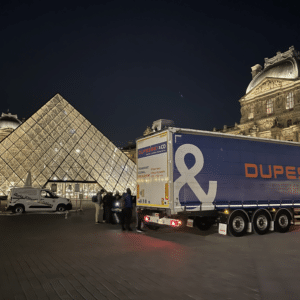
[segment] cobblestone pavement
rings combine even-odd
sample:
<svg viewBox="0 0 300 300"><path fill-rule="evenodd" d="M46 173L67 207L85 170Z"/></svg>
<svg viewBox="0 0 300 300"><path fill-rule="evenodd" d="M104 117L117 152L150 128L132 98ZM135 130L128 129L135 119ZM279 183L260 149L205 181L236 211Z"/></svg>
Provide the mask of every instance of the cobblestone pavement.
<svg viewBox="0 0 300 300"><path fill-rule="evenodd" d="M300 291L298 265L300 260L299 247L299 233L297 228L288 234L271 233L264 236L250 235L239 238L218 235L216 228L204 233L196 229L176 230L168 228L157 231L147 231L144 235L134 232L122 232L119 225L94 224L94 209L89 209L82 212L72 212L67 219L62 214L26 214L10 216L0 215L1 232L0 265L0 299L10 300L59 299L167 299L243 299L300 299Z"/></svg>

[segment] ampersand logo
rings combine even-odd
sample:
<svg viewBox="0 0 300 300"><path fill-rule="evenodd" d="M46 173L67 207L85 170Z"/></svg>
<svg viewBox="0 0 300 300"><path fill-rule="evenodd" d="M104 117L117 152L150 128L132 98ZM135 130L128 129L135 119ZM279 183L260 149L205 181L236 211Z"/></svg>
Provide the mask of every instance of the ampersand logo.
<svg viewBox="0 0 300 300"><path fill-rule="evenodd" d="M204 165L204 159L203 155L201 151L197 146L190 144L185 144L180 146L177 150L175 154L175 163L178 170L181 176L174 182L175 188L174 195L175 199L179 199L179 193L182 187L187 183L191 189L194 193L202 206L202 210L214 209L212 204L215 199L217 191L217 181L209 181L209 187L207 195L198 182L195 177L202 169ZM189 153L195 157L195 164L189 170L187 167L184 160L185 155ZM192 209L195 210L200 210L200 205ZM179 201L183 204L184 204L184 201ZM193 206L197 205L196 202Z"/></svg>

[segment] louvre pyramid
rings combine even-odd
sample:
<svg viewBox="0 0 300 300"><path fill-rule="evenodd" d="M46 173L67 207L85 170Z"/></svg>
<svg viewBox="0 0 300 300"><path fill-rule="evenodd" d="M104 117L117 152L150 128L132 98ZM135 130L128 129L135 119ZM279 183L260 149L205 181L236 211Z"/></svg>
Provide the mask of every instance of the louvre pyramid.
<svg viewBox="0 0 300 300"><path fill-rule="evenodd" d="M27 172L31 171L33 187L41 187L50 182L68 182L95 183L106 190L114 192L117 190L122 192L129 186L134 194L136 186L136 165L73 107L61 96L57 94L28 119L3 140L0 144L0 194L7 195L9 189L13 186L23 186L26 180Z"/></svg>

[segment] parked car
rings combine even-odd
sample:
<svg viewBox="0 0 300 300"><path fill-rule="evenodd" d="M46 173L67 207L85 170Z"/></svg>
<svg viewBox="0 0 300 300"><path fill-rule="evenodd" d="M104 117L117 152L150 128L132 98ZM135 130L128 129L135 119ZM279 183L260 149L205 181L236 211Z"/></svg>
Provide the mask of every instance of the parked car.
<svg viewBox="0 0 300 300"><path fill-rule="evenodd" d="M6 210L11 210L16 213L22 213L26 211L30 212L35 211L58 211L62 212L66 210L72 210L71 200L57 196L55 193L47 189L28 187L24 187L22 188L12 188L9 193L8 198Z"/></svg>

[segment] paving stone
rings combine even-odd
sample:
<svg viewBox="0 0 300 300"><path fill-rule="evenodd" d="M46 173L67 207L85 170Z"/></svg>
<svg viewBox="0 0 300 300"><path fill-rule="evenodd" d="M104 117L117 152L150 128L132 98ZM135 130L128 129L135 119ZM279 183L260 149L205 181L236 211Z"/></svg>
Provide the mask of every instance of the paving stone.
<svg viewBox="0 0 300 300"><path fill-rule="evenodd" d="M58 280L52 280L50 284L55 291L61 299L67 300L72 299L72 298L65 289L60 283Z"/></svg>
<svg viewBox="0 0 300 300"><path fill-rule="evenodd" d="M300 276L297 271L297 266L300 260L300 254L297 250L300 238L300 232L277 235L272 233L264 236L248 235L240 239L219 236L214 229L207 233L203 233L193 230L186 232L177 232L171 229L154 232L146 232L143 236L136 233L122 233L118 227L108 224L94 225L94 209L80 214L81 222L72 222L72 216L66 219L44 214L43 218L25 214L22 218L0 218L1 231L0 236L1 241L5 241L0 248L0 300L15 299L25 300L44 299L56 300L67 299L107 299L111 300L130 299L196 300L275 299L284 296L288 299L297 299L300 290L299 285Z"/></svg>

